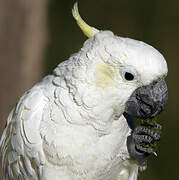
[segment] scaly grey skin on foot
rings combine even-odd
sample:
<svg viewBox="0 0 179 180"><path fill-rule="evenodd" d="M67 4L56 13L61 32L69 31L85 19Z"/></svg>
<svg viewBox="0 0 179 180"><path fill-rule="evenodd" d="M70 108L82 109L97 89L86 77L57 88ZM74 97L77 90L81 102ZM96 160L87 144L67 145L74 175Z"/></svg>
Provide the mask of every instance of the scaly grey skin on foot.
<svg viewBox="0 0 179 180"><path fill-rule="evenodd" d="M150 122L148 122L144 120L142 122L139 126L135 128L134 122L134 118L128 114L124 113L125 118L126 118L128 123L132 130L131 134L127 139L127 145L129 153L132 159L136 161L142 171L146 169L147 161L147 159L150 155L155 154L156 147L154 145L160 141L160 131L162 130L162 126L156 123Z"/></svg>
<svg viewBox="0 0 179 180"><path fill-rule="evenodd" d="M128 137L128 142L127 140L128 145L128 149L130 154L133 159L137 161L140 166L142 166L145 162L146 161L148 156L152 154L155 154L155 148L150 146L155 145L155 143L160 141L160 134L156 132L155 131L150 129L145 126L141 126L136 128L135 128L131 135L131 136ZM156 127L158 127L159 126L160 128L156 128L157 130L161 129L161 125L159 125L157 123Z"/></svg>

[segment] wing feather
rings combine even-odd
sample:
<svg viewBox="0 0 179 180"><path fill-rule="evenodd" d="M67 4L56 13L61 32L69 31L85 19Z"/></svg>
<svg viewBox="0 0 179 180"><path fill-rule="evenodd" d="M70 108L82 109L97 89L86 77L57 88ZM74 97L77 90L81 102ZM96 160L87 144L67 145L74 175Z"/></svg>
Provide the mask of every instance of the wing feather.
<svg viewBox="0 0 179 180"><path fill-rule="evenodd" d="M21 179L38 180L38 174L37 170L33 164L37 163L42 165L45 161L45 157L43 153L42 144L42 140L40 134L40 124L43 112L44 105L47 103L47 98L44 96L43 91L39 86L36 86L26 93L24 95L19 101L15 108L11 112L8 117L7 124L1 138L0 143L1 152L2 156L2 160L4 175L4 179L7 180Z"/></svg>

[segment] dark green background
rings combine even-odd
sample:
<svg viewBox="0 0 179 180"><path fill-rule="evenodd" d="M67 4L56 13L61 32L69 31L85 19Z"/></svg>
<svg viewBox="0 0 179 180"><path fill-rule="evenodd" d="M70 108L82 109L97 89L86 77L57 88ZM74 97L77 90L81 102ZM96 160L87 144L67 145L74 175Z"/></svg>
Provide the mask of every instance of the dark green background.
<svg viewBox="0 0 179 180"><path fill-rule="evenodd" d="M139 179L151 180L162 180L169 179L171 180L178 179L179 161L178 143L179 137L178 119L179 111L178 106L179 102L178 93L178 68L179 63L178 59L179 45L179 25L178 21L179 17L179 1L175 0L82 0L78 2L81 15L89 24L99 29L104 30L109 29L119 36L128 37L143 41L157 48L165 57L168 63L169 72L168 74L167 81L169 93L169 99L168 104L164 112L159 117L160 121L163 126L162 138L158 152L158 157L150 157L148 164L148 169L140 175ZM46 50L46 68L44 75L52 72L53 68L57 66L57 64L66 59L81 48L86 38L79 29L72 17L71 10L74 1L68 0L51 0L49 4L48 24L49 38L48 44Z"/></svg>

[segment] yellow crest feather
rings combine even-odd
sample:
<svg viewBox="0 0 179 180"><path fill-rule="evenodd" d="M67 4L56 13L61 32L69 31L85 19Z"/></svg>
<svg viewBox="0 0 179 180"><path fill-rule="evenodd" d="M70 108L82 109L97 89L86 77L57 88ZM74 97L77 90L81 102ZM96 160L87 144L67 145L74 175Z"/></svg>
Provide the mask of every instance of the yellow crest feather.
<svg viewBox="0 0 179 180"><path fill-rule="evenodd" d="M88 25L81 17L79 13L78 7L78 3L76 2L74 5L72 10L72 14L78 25L83 32L87 37L91 37L98 32L100 31Z"/></svg>

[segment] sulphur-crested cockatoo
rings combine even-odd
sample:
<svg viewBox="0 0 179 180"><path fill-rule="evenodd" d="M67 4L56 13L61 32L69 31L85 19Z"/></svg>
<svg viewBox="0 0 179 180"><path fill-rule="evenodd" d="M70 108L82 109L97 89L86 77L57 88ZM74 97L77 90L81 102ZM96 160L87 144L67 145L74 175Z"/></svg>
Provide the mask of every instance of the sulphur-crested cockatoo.
<svg viewBox="0 0 179 180"><path fill-rule="evenodd" d="M47 76L28 91L22 96L16 106L11 112L8 118L6 127L4 131L0 142L3 168L5 180L13 180L17 179L26 180L129 180L136 180L139 168L144 168L147 156L155 152L150 146L141 146L141 143L153 143L160 139L159 134L144 126L134 129L133 124L133 117L145 119L154 117L163 109L167 99L167 87L164 79L167 74L167 65L163 56L155 49L151 46L140 41L116 36L110 31L100 31L86 24L79 15L77 4L75 4L73 10L73 15L81 29L89 38L78 53L74 54L67 60L59 64L52 74Z"/></svg>

